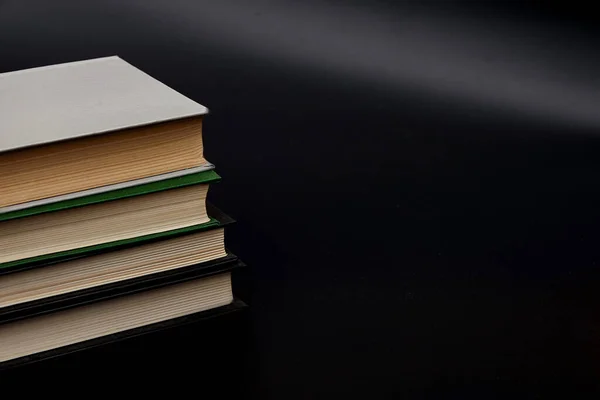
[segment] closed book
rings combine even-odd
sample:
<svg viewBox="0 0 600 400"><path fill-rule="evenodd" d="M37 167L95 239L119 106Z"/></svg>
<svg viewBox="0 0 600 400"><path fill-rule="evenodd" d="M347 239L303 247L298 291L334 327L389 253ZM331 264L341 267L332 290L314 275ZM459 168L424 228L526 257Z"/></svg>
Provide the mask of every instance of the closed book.
<svg viewBox="0 0 600 400"><path fill-rule="evenodd" d="M80 265L71 261L41 269L0 276L0 324L71 308L95 302L164 286L170 284L231 271L246 265L233 254L223 251L224 256L197 263L190 264L192 259L183 255L175 254L176 261L166 263L149 259L147 269L128 264L126 259L118 259L118 250L113 264L119 273L110 273L105 270L109 269L100 263L105 257L95 256L79 259ZM139 246L139 250L144 251L146 246ZM82 266L83 272L77 268ZM188 238L193 240L193 234Z"/></svg>
<svg viewBox="0 0 600 400"><path fill-rule="evenodd" d="M210 184L219 181L219 177L213 170L202 172L63 201L0 214L0 272L28 265L45 263L74 255L85 254L116 247L129 243L144 242L156 237L167 238L180 233L201 231L218 225L218 221L208 215L206 207L206 198Z"/></svg>
<svg viewBox="0 0 600 400"><path fill-rule="evenodd" d="M202 121L207 109L118 57L114 56L4 73L0 74L0 180L0 209L93 189L208 165L203 155L202 132Z"/></svg>
<svg viewBox="0 0 600 400"><path fill-rule="evenodd" d="M0 369L13 367L19 364L67 353L111 341L118 340L186 321L201 316L203 312L215 310L206 314L218 313L239 306L234 300L231 285L231 272L226 272L210 276L170 284L165 286L49 313L0 324Z"/></svg>
<svg viewBox="0 0 600 400"><path fill-rule="evenodd" d="M248 308L236 299L232 304L137 329L107 336L5 363L0 369L0 380L4 391L31 395L38 391L46 397L56 394L63 398L90 392L101 395L112 395L130 392L139 395L156 395L157 390L168 388L170 394L189 395L189 390L198 387L207 394L247 396L252 380L251 376L256 370L256 360L251 354L251 321Z"/></svg>

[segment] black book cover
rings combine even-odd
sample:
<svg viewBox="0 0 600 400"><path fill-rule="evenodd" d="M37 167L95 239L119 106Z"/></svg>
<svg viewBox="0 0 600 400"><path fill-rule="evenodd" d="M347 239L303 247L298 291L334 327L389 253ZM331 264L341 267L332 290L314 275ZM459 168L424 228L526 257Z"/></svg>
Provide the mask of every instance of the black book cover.
<svg viewBox="0 0 600 400"><path fill-rule="evenodd" d="M236 332L230 332L230 328L221 326L226 321L218 321L226 316L243 311L248 307L243 301L236 299L230 304L212 309L120 332L7 361L0 363L0 381L5 382L9 375L25 371L30 370L58 372L57 368L77 370L84 363L88 368L98 364L111 364L111 368L117 368L120 363L135 363L158 362L167 355L157 356L158 346L170 347L185 346L192 350L192 343L188 335L187 342L178 342L175 338L179 335L195 332L193 350L209 353L216 350L216 339L226 334L230 336ZM219 350L224 352L231 343L220 343L223 348ZM217 357L216 351L211 357ZM200 336L198 331L204 331ZM203 360L197 360L199 364ZM186 349L179 349L180 352ZM178 357L182 356L179 352Z"/></svg>
<svg viewBox="0 0 600 400"><path fill-rule="evenodd" d="M231 271L245 265L233 254L229 253L228 255L215 260L162 272L76 291L6 307L0 309L0 323L4 323L66 309L116 297L131 294L193 279L205 277L220 273Z"/></svg>

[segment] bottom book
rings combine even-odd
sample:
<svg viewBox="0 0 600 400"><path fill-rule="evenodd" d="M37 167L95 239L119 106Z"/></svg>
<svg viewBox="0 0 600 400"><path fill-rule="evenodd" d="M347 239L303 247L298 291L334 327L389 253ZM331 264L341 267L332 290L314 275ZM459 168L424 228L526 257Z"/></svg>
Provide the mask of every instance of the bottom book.
<svg viewBox="0 0 600 400"><path fill-rule="evenodd" d="M230 272L223 273L93 303L47 314L19 320L0 325L0 370L75 352L88 348L179 325L228 313L245 307L244 303L233 298Z"/></svg>

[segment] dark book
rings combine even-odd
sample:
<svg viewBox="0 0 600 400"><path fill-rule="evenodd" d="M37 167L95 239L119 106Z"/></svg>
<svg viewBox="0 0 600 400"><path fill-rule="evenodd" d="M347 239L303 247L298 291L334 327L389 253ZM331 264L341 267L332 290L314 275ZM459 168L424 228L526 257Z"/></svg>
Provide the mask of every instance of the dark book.
<svg viewBox="0 0 600 400"><path fill-rule="evenodd" d="M111 394L132 392L137 395L152 394L167 387L170 395L189 394L189 390L201 390L208 394L233 394L248 397L248 386L254 382L252 375L257 370L252 343L250 309L240 302L236 301L227 306L183 317L137 330L109 336L100 339L5 363L0 370L0 381L4 390L13 390L21 395L31 395L38 392L47 396L58 394L63 398L84 393Z"/></svg>
<svg viewBox="0 0 600 400"><path fill-rule="evenodd" d="M231 285L231 272L226 272L204 277L191 277L166 285L61 310L27 318L19 319L0 325L0 369L10 368L25 363L57 356L173 326L230 312L244 306L241 302L234 300Z"/></svg>
<svg viewBox="0 0 600 400"><path fill-rule="evenodd" d="M201 263L118 281L102 285L67 292L55 295L50 295L46 292L46 297L14 304L0 308L0 324L80 306L103 300L144 291L155 288L159 288L167 285L226 272L245 266L246 265L233 254L229 253L225 256L214 260Z"/></svg>

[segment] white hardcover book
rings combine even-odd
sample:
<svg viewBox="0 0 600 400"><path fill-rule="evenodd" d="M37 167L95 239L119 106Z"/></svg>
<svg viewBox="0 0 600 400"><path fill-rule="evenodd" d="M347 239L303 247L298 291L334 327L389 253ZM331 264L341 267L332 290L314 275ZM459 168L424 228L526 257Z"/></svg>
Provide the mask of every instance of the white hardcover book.
<svg viewBox="0 0 600 400"><path fill-rule="evenodd" d="M206 114L208 109L169 87L116 56L107 57L22 70L0 74L0 152L118 130Z"/></svg>
<svg viewBox="0 0 600 400"><path fill-rule="evenodd" d="M169 87L116 56L67 63L0 74L0 214L111 190L157 181L213 168L203 156L202 124L207 108Z"/></svg>

